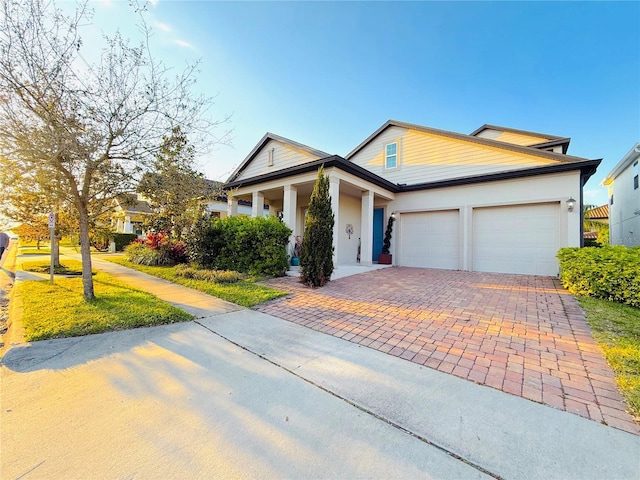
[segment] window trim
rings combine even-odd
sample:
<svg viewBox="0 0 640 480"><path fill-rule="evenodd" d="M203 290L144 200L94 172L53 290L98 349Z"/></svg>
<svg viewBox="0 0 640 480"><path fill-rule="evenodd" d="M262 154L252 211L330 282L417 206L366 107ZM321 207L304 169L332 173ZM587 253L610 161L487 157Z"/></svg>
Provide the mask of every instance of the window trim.
<svg viewBox="0 0 640 480"><path fill-rule="evenodd" d="M638 176L639 170L638 161L635 161L633 165L633 173L634 175L633 180L634 190L637 190L639 186Z"/></svg>
<svg viewBox="0 0 640 480"><path fill-rule="evenodd" d="M399 141L389 142L389 143L385 144L384 149L384 170L393 170L399 167ZM389 154L388 150L391 145L395 145L395 154ZM389 159L395 156L395 166L389 166Z"/></svg>

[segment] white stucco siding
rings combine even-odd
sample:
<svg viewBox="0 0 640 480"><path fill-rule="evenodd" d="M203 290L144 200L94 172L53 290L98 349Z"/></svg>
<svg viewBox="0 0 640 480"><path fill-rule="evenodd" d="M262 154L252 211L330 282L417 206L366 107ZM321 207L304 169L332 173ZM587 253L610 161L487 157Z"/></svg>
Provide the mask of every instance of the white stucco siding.
<svg viewBox="0 0 640 480"><path fill-rule="evenodd" d="M532 167L556 164L558 161L533 154L528 154L431 133L397 127L389 127L349 160L394 183L415 184L515 170ZM398 142L398 167L393 169L385 169L385 146L393 142Z"/></svg>
<svg viewBox="0 0 640 480"><path fill-rule="evenodd" d="M530 206L546 204L553 205L557 214L557 223L547 222L545 225L557 230L557 248L568 246L579 246L581 242L580 233L581 214L578 207L572 213L567 210L566 201L569 197L580 198L580 172L568 172L550 175L543 175L525 178L403 193L396 196L395 200L389 203L387 208L391 211L397 211L401 216L419 212L433 212L451 210L459 210L460 226L458 234L460 242L460 269L467 270L474 270L474 211L481 208ZM403 232L399 229L392 239L392 251L398 259L402 259ZM514 208L512 212L519 220L530 211L536 212L536 217L540 213L535 209L531 210ZM547 260L555 263L555 254L551 255L547 249ZM479 267L485 270L490 269L485 263ZM527 270L518 273L529 273Z"/></svg>
<svg viewBox="0 0 640 480"><path fill-rule="evenodd" d="M361 199L353 197L349 195L340 194L340 208L338 218L339 224L334 226L338 233L338 253L337 260L338 264L347 265L355 265L357 261L358 238L362 236L361 227ZM349 236L346 232L347 225L353 225L353 233Z"/></svg>
<svg viewBox="0 0 640 480"><path fill-rule="evenodd" d="M610 239L612 244L629 246L640 245L640 215L633 213L637 211L640 213L640 188L634 189L634 166L633 161L614 178L610 188L610 192L613 196L613 203L610 207Z"/></svg>
<svg viewBox="0 0 640 480"><path fill-rule="evenodd" d="M238 175L237 180L247 179L309 162L321 158L302 149L274 140L269 140L243 171ZM273 161L271 166L269 161L270 155Z"/></svg>

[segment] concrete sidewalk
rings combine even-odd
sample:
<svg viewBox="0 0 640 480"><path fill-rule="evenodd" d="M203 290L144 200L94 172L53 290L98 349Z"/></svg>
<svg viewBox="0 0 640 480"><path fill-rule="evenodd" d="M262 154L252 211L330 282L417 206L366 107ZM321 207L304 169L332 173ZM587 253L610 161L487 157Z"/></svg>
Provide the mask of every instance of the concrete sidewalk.
<svg viewBox="0 0 640 480"><path fill-rule="evenodd" d="M208 476L251 478L474 478L488 475L511 479L640 478L640 437L394 357L260 313L109 263L98 260L95 266L192 312L199 318L194 322L13 346L2 360L1 478L104 478L139 477L188 478Z"/></svg>

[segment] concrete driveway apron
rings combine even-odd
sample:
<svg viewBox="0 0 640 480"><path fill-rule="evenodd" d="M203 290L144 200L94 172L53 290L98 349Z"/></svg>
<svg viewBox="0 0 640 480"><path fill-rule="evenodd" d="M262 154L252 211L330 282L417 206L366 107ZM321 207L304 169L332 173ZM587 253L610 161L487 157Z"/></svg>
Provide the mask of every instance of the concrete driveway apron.
<svg viewBox="0 0 640 480"><path fill-rule="evenodd" d="M290 291L292 295L255 307L259 311L480 384L485 385L639 435L640 428L626 411L626 405L617 388L614 376L592 335L583 313L574 297L565 290L557 279L548 277L395 267L338 279L317 290L304 287L292 276L267 281L270 285Z"/></svg>

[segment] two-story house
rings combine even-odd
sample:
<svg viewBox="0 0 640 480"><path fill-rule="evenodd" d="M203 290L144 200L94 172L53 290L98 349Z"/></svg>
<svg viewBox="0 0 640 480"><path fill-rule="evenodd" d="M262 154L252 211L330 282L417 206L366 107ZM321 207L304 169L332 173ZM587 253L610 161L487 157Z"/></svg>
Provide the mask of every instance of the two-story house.
<svg viewBox="0 0 640 480"><path fill-rule="evenodd" d="M330 180L330 192L335 219L334 232L334 263L339 266L356 264L359 250L362 265L375 263L382 248L384 229L390 214L396 217L391 248L394 265L460 270L547 275L558 275L557 249L567 246L580 246L582 241L582 188L601 162L568 155L569 138L489 125L485 125L467 135L391 120L385 123L344 157L329 154L268 132L228 179L225 189L234 191L229 204L229 215L237 214L238 200L251 200L254 216L261 214L264 204L269 204L271 212L280 216L296 235L303 235L305 213L319 167L323 165Z"/></svg>
<svg viewBox="0 0 640 480"><path fill-rule="evenodd" d="M609 202L609 210L610 244L615 245L624 245L629 246L640 245L640 198L639 177L640 141L627 153L605 178L601 184L608 188Z"/></svg>

